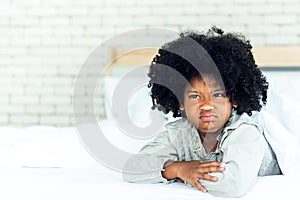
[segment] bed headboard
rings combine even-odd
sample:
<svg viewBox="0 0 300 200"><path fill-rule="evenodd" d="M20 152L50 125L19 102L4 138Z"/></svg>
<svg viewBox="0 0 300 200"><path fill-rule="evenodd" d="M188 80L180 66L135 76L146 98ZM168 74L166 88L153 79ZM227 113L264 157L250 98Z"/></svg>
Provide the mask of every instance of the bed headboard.
<svg viewBox="0 0 300 200"><path fill-rule="evenodd" d="M288 69L296 70L300 68L300 46L263 46L261 47L254 47L253 52L254 58L258 66L266 70L276 70L280 69L284 71ZM112 60L107 71L106 75L112 75L112 69L122 67L132 67L136 66L149 65L158 51L158 49L139 49L132 51L124 53L124 50L113 48L110 53Z"/></svg>
<svg viewBox="0 0 300 200"><path fill-rule="evenodd" d="M253 54L257 65L262 68L268 69L280 69L284 71L288 69L296 70L300 68L300 47L298 46L292 46L294 47L288 46L271 46L269 47L257 47L253 48Z"/></svg>
<svg viewBox="0 0 300 200"><path fill-rule="evenodd" d="M111 56L111 63L110 63L106 72L106 75L110 76L112 75L114 70L122 70L119 68L129 67L142 66L146 65L146 66L150 65L151 62L158 51L158 49L138 49L133 51L127 52L121 49L113 48L115 49L112 49L110 54Z"/></svg>

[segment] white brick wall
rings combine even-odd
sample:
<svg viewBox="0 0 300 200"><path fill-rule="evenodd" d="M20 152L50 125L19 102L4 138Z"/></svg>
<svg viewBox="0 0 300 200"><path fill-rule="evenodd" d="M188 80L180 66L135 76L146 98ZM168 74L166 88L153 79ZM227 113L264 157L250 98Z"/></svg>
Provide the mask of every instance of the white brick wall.
<svg viewBox="0 0 300 200"><path fill-rule="evenodd" d="M118 34L139 28L150 27L171 29L176 31L183 30L187 28L202 29L206 30L213 25L217 25L228 31L237 31L245 34L251 41L253 45L300 45L300 0L187 0L159 0L155 1L143 0L62 0L0 0L0 125L22 126L33 125L47 125L68 126L73 124L72 96L75 78L79 71L81 66L90 53L96 46ZM104 116L103 100L97 97L97 113L100 118ZM107 61L107 57L103 56L103 58L99 58L99 66ZM82 109L82 115L87 115L86 109Z"/></svg>

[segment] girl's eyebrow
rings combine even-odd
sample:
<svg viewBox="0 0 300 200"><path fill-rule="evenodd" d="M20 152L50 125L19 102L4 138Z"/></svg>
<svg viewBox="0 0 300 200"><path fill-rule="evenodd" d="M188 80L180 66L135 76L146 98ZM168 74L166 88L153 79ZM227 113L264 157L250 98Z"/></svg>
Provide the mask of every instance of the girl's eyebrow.
<svg viewBox="0 0 300 200"><path fill-rule="evenodd" d="M217 92L225 92L225 90L220 88L217 88L210 91Z"/></svg>
<svg viewBox="0 0 300 200"><path fill-rule="evenodd" d="M220 88L215 88L217 89L212 89L211 92L225 92L225 90ZM198 93L198 91L194 90L190 90L186 91L186 93Z"/></svg>
<svg viewBox="0 0 300 200"><path fill-rule="evenodd" d="M186 92L188 93L199 93L196 91L190 90L188 91Z"/></svg>

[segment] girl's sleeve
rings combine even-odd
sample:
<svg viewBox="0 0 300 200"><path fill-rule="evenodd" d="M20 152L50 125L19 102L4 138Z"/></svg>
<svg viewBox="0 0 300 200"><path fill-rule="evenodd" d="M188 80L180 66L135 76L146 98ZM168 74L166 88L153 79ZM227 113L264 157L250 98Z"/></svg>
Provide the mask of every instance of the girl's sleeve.
<svg viewBox="0 0 300 200"><path fill-rule="evenodd" d="M177 151L175 147L171 142L167 131L166 131L161 134L153 141L147 144L141 149L139 153L131 157L126 163L123 169L123 180L128 182L141 183L157 183L161 182L165 183L169 183L170 181L162 177L162 173L164 165L167 161L174 161L178 160L178 156Z"/></svg>
<svg viewBox="0 0 300 200"><path fill-rule="evenodd" d="M265 140L258 127L250 124L243 124L237 129L231 133L229 137L225 140L223 145L222 150L224 154L223 159L224 164L225 162L225 168L224 172L220 173L209 173L212 175L218 177L218 181L214 182L203 180L199 180L202 185L205 186L209 193L215 196L226 197L239 197L244 195L251 190L256 182L259 170L265 153L267 149L267 143Z"/></svg>

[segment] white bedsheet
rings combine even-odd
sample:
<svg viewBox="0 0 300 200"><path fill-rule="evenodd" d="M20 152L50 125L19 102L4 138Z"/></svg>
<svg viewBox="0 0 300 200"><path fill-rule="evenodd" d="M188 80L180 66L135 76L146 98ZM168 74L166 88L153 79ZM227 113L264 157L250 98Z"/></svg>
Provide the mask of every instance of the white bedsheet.
<svg viewBox="0 0 300 200"><path fill-rule="evenodd" d="M203 193L193 188L180 183L174 183L166 185L162 184L135 184L123 182L121 173L107 168L96 161L92 157L83 146L74 128L63 128L45 127L35 126L37 127L20 128L0 127L0 199L9 200L17 200L22 199L26 200L69 199L75 200L114 199L147 199L151 200L156 199L224 199L214 197L208 194ZM293 197L298 195L298 183L300 176L297 175L293 176L274 176L258 178L258 181L253 190L240 199L281 199L291 196ZM100 123L102 130L109 134L108 139L121 148L130 152L136 152L147 140L137 140L123 136L111 122L104 121Z"/></svg>
<svg viewBox="0 0 300 200"><path fill-rule="evenodd" d="M57 168L0 168L0 186L1 190L0 199L11 200L23 199L34 200L51 200L55 199L58 200L62 199L83 200L116 199L146 200L163 199L167 200L171 199L175 200L190 199L229 199L227 198L217 198L180 183L173 183L168 185L160 184L134 184L121 181L121 175L117 172L101 169L79 169ZM270 176L270 177L259 178L257 183L251 192L239 199L247 200L260 199L284 199L288 197L294 197L298 196L299 177Z"/></svg>

